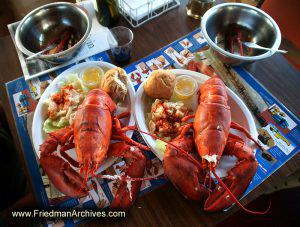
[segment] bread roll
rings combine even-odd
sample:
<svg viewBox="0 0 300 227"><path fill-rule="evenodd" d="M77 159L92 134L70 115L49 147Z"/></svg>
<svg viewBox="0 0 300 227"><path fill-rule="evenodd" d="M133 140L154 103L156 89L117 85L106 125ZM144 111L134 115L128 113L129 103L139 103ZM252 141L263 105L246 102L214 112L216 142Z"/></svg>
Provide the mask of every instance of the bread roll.
<svg viewBox="0 0 300 227"><path fill-rule="evenodd" d="M124 70L121 68L113 68L109 70L105 73L105 74L101 81L100 88L109 94L112 99L116 101L123 101L127 93L127 77L125 74Z"/></svg>
<svg viewBox="0 0 300 227"><path fill-rule="evenodd" d="M171 72L172 71L166 70L154 70L144 84L144 89L147 95L153 98L165 99L169 99L172 95L174 90L176 78L176 75Z"/></svg>

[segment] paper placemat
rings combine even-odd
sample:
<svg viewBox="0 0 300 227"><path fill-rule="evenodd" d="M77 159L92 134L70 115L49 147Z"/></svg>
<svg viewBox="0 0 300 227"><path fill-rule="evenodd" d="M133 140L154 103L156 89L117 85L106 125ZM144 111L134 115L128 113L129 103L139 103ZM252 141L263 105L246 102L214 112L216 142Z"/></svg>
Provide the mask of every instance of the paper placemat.
<svg viewBox="0 0 300 227"><path fill-rule="evenodd" d="M259 166L255 175L244 195L245 196L260 184L300 151L300 120L295 116L267 90L250 74L241 67L232 68L215 59L211 53L203 37L200 28L148 56L124 68L137 91L141 83L150 75L151 71L160 68L185 68L188 61L191 60L201 61L208 65L222 77L227 86L233 90L245 103L254 116L259 134L258 138L265 150L256 149L256 156ZM28 114L33 112L37 103L34 94L35 90L39 90L39 95L41 95L45 86L40 83L40 89L25 82L24 78L22 77L7 83L6 86L22 147L24 152L24 156L38 201L41 206L48 207L55 209L75 210L96 209L106 209L112 201L113 197L115 181L99 179L90 179L89 183L95 185L89 196L79 199L69 198L56 191L50 183L46 175L42 175L39 167L31 144L27 127L30 116ZM154 168L144 176L163 176L163 170L161 161L152 153L148 156ZM140 195L152 190L168 182L164 179L157 180L145 181L141 190ZM73 219L71 218L66 220L54 220L48 222L48 224L73 225L86 221L82 218ZM111 175L116 173L120 174L120 170L124 164L124 160L119 160L105 172ZM85 60L99 60L111 62L108 55L103 52L91 57ZM144 143L142 136L136 132L133 135L133 139L139 142ZM57 75L67 68L56 71ZM48 84L53 79L48 75Z"/></svg>

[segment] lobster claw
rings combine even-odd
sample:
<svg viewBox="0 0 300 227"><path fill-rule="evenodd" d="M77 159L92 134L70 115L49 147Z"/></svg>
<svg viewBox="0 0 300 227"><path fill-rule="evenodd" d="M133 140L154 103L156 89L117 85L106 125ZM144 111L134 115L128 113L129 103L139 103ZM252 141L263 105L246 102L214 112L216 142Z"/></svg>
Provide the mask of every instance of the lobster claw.
<svg viewBox="0 0 300 227"><path fill-rule="evenodd" d="M223 182L237 199L241 198L241 197L249 185L255 174L258 167L258 164L252 151L249 147L245 145L243 141L238 137L236 135L234 139L229 137L223 153L225 155L232 155L236 156L238 160L235 166L228 172L228 176L223 180ZM217 185L213 192L209 196L206 201L204 205L204 211L216 211L228 208L234 203L233 199L223 187L219 185Z"/></svg>
<svg viewBox="0 0 300 227"><path fill-rule="evenodd" d="M146 164L146 158L138 147L129 145L124 142L119 142L117 143L111 144L108 150L108 155L116 157L124 157L130 159L130 161L127 165L125 172L125 176L131 178L139 178L143 177ZM141 187L142 181L138 180L139 181L132 181L126 180L128 181L122 181L119 186L115 195L112 203L110 208L116 209L127 210L133 205L136 199Z"/></svg>
<svg viewBox="0 0 300 227"><path fill-rule="evenodd" d="M168 145L167 146L164 157L163 166L165 175L181 193L185 198L197 201L200 201L208 197L208 191L204 185L200 184L200 180L204 179L203 170L201 170L190 160L182 153L172 146ZM183 137L183 138L172 141L172 144L190 153L194 150L194 143L192 138L187 137Z"/></svg>
<svg viewBox="0 0 300 227"><path fill-rule="evenodd" d="M49 155L45 155L41 156L40 160L40 164L44 170L47 174L49 179L55 186L58 190L66 195L71 197L78 198L88 195L88 190L86 190L87 186L83 188L82 187L83 178L70 166L68 162L58 156L54 154Z"/></svg>

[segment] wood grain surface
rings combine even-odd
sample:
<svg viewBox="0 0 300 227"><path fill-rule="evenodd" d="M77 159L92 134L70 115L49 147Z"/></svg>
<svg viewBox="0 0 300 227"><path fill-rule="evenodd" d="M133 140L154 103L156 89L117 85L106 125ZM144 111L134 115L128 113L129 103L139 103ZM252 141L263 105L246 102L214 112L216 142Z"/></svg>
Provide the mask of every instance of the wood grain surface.
<svg viewBox="0 0 300 227"><path fill-rule="evenodd" d="M125 219L107 220L94 220L86 226L92 226L100 224L104 226L211 226L223 220L238 210L237 206L225 213L221 212L217 213L204 213L201 205L185 200L170 183L164 186L139 198L137 202L130 211ZM137 28L131 28L134 34L132 63L148 55L192 31L200 26L200 21L188 17L185 10L186 0L183 0L180 7L172 10L152 20ZM300 86L300 73L292 67L284 57L280 54L277 54L267 59L247 66L248 69L260 83L264 86L290 110L297 116L300 117L300 94L299 90ZM22 76L22 71L11 37L7 36L0 39L0 61L1 97L8 121L16 143L18 148L20 159L23 160L22 150L20 146L20 139L17 134L16 128L9 103L6 95L4 83ZM256 189L251 192L242 202L245 204L253 200L259 196L265 191L279 183L287 176L296 171L300 166L300 155L296 155L288 163L275 173ZM131 27L122 17L118 25Z"/></svg>

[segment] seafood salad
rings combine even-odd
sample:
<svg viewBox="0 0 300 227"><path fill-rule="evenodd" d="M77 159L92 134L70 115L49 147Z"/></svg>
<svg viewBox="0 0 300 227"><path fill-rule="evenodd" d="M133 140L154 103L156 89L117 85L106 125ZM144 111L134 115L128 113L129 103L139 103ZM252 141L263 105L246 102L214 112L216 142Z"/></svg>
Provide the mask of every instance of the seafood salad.
<svg viewBox="0 0 300 227"><path fill-rule="evenodd" d="M47 118L44 123L43 128L44 132L49 133L64 127L72 124L75 117L76 110L83 100L85 94L81 83L76 74L70 74L66 83L60 84L60 88L58 92L52 93L48 99L44 100L43 104L44 104L47 109Z"/></svg>
<svg viewBox="0 0 300 227"><path fill-rule="evenodd" d="M190 112L188 108L184 106L184 103L180 101L178 102L172 102L165 100L156 99L154 103L153 103L151 107L150 120L148 125L150 133L152 133L158 136L169 140L177 136L180 127L186 124L180 120Z"/></svg>

